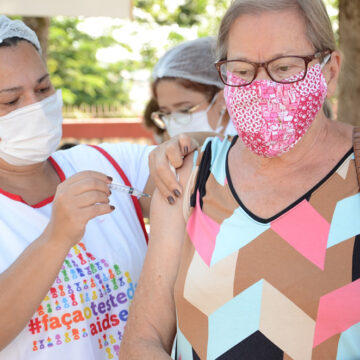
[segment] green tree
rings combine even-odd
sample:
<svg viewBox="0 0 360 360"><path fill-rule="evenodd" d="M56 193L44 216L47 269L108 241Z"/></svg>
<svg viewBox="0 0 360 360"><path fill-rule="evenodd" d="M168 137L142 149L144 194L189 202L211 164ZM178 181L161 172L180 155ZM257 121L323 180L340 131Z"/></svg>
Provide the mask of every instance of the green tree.
<svg viewBox="0 0 360 360"><path fill-rule="evenodd" d="M168 8L169 0L134 0L135 15L134 20L143 25L145 30L148 26L160 28L165 26L178 25L179 29L185 29L194 28L198 37L211 36L216 36L221 19L232 0L186 0L175 8ZM154 45L154 41L145 44L141 52L143 59L142 65L149 70L153 69L159 59ZM189 39L181 34L181 31L172 30L168 34L167 42L164 51Z"/></svg>
<svg viewBox="0 0 360 360"><path fill-rule="evenodd" d="M48 36L50 21L51 20L47 17L23 17L23 22L35 31L39 39L40 44L42 49L42 55L45 60L47 58Z"/></svg>
<svg viewBox="0 0 360 360"><path fill-rule="evenodd" d="M129 94L133 84L131 77L138 70L151 70L158 60L158 55L155 38L144 45L140 52L141 59L133 60L126 60L111 64L103 64L98 61L96 54L99 49L119 45L127 49L129 53L133 52L131 44L118 43L112 36L110 31L105 35L94 39L89 35L80 31L77 26L82 20L75 18L64 18L60 17L51 19L48 49L48 64L54 85L63 89L65 103L78 105L83 103L92 104L112 104L116 103L129 105ZM177 24L168 31L166 49L188 39L180 29L194 28L199 36L216 35L219 24L231 0L184 0L179 6L174 6L172 0L134 0L134 21L140 24L139 33L154 29ZM340 81L339 102L339 119L354 124L359 124L360 102L357 101L360 91L359 87L360 81L359 68L360 0L324 0L328 7L333 10L332 18L341 50L345 56L343 71ZM121 75L123 71L129 76L125 78ZM38 34L42 35L38 28Z"/></svg>
<svg viewBox="0 0 360 360"><path fill-rule="evenodd" d="M340 48L344 56L342 71L340 78L339 105L338 117L340 121L343 121L353 125L360 126L360 104L359 100L360 96L360 0L339 0L339 32Z"/></svg>
<svg viewBox="0 0 360 360"><path fill-rule="evenodd" d="M64 103L72 105L91 104L129 104L129 93L133 83L131 78L124 79L121 75L123 69L129 74L141 69L151 70L158 60L156 48L153 42L145 43L140 52L141 60L129 60L108 64L100 63L96 57L97 50L105 48L120 45L132 52L131 45L119 43L112 37L111 31L106 35L94 38L78 29L78 25L83 21L78 18L56 17L51 19L48 38L44 37L47 27L42 26L42 18L30 18L24 19L38 34L42 41L42 46L47 47L46 53L49 70L52 75L52 81L55 87L63 89L63 95ZM135 16L134 20L143 26L140 31L145 31L150 27L154 28L169 25L177 24L183 28L197 27L199 36L214 35L222 15L228 6L229 0L186 0L174 10L170 11L165 0L134 0L134 6L140 15ZM170 31L168 35L168 48L188 39L176 31ZM204 17L208 12L208 16Z"/></svg>
<svg viewBox="0 0 360 360"><path fill-rule="evenodd" d="M182 26L190 27L199 23L201 15L205 13L206 8L208 1L206 0L200 0L194 1L190 0L186 0L184 4L177 7L174 11L170 11L165 1L163 0L134 0L134 6L151 15L151 21L154 21L160 25L168 25L176 23ZM135 19L141 22L149 22L149 18L138 17Z"/></svg>
<svg viewBox="0 0 360 360"><path fill-rule="evenodd" d="M52 81L55 87L63 89L63 96L65 104L70 104L79 105L84 103L89 104L112 104L116 103L125 104L128 102L128 90L120 74L121 69L128 66L124 63L109 64L111 65L100 64L96 57L97 50L117 44L117 42L109 35L105 35L98 38L94 39L89 35L78 30L77 26L81 20L74 18L70 18L56 17L51 20L47 61L49 70L52 75Z"/></svg>
<svg viewBox="0 0 360 360"><path fill-rule="evenodd" d="M162 0L135 0L134 5L136 8L141 10L151 16L135 16L135 20L144 23L154 22L161 26L164 25L170 25L175 23L182 27L188 27L197 26L199 36L216 35L217 29L222 17L231 1L229 0L185 0L182 5L177 6L175 10L168 8L166 1ZM183 41L184 39L180 37L173 36L173 40Z"/></svg>

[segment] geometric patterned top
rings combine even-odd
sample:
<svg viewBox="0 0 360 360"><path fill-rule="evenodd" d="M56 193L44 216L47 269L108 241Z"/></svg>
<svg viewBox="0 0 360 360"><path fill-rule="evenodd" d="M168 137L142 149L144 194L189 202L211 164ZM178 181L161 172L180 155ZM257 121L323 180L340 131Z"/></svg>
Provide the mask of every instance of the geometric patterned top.
<svg viewBox="0 0 360 360"><path fill-rule="evenodd" d="M227 153L238 137L221 140L217 138L209 139L204 145L193 170L192 178L197 180L192 190L190 214L187 221L187 229L180 266L174 292L177 315L177 326L176 359L187 360L198 359L293 360L347 360L360 359L360 196L354 163L353 150L349 151L329 174L307 193L280 213L269 219L263 219L254 215L244 206L233 188L227 165Z"/></svg>

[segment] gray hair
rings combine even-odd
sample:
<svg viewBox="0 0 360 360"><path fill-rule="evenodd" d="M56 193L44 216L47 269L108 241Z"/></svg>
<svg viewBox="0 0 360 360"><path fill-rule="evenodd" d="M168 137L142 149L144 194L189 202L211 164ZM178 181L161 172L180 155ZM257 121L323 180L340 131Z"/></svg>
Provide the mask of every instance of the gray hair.
<svg viewBox="0 0 360 360"><path fill-rule="evenodd" d="M293 9L298 11L304 19L308 38L317 51L332 50L336 50L336 43L330 19L327 13L326 8L322 0L233 0L222 20L219 31L217 43L217 54L219 59L226 59L227 57L229 32L233 23L239 16L247 14L257 14L269 11L277 11Z"/></svg>

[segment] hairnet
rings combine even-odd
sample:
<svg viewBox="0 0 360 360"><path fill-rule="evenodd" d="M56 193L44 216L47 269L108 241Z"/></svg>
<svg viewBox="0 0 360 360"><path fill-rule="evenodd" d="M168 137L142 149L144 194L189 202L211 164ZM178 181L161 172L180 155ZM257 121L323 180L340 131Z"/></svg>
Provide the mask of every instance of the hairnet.
<svg viewBox="0 0 360 360"><path fill-rule="evenodd" d="M38 50L41 54L41 47L37 36L33 30L32 30L21 21L19 20L12 20L7 17L3 15L0 15L0 44L6 39L16 37L26 40L33 44Z"/></svg>
<svg viewBox="0 0 360 360"><path fill-rule="evenodd" d="M216 39L212 37L205 37L194 40L185 42L167 51L154 68L153 75L153 79L155 80L166 77L180 78L203 84L214 85L220 88L225 87L222 82L214 65L215 59L215 55Z"/></svg>

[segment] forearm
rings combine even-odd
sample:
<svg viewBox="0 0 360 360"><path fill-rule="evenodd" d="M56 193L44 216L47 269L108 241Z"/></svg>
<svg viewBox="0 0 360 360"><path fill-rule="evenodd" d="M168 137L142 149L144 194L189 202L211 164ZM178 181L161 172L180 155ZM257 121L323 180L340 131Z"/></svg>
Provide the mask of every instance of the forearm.
<svg viewBox="0 0 360 360"><path fill-rule="evenodd" d="M168 274L173 278L171 267L166 275L163 270L159 271L159 264L150 264L147 257L145 264L130 310L130 314L121 346L120 355L120 360L139 359L169 359L176 330L175 306L173 298L173 287L169 285L169 281ZM161 258L167 259L172 258L172 256L161 256Z"/></svg>
<svg viewBox="0 0 360 360"><path fill-rule="evenodd" d="M43 234L30 245L25 250L13 264L4 272L0 276L0 350L9 344L27 324L39 306L46 295L58 274L69 249L63 242L51 239L47 228Z"/></svg>
<svg viewBox="0 0 360 360"><path fill-rule="evenodd" d="M143 339L139 338L132 342L126 342L121 345L121 350L119 360L144 360L144 354L147 360L167 360L171 359L170 355L166 352L159 342L153 341L148 340L150 339Z"/></svg>
<svg viewBox="0 0 360 360"><path fill-rule="evenodd" d="M151 359L169 359L176 330L176 313L174 297L174 288L179 268L183 241L185 232L185 222L182 211L183 207L182 200L171 206L160 196L159 192L155 190L151 206L151 233L148 250L142 272L131 308L130 313L120 351L120 360ZM191 172L193 160L191 156L185 162L184 166L179 172L181 183L184 187Z"/></svg>
<svg viewBox="0 0 360 360"><path fill-rule="evenodd" d="M143 217L149 217L150 213L150 210L151 198L143 197L142 196L139 200L139 201L141 208ZM148 180L143 191L145 191L143 192L152 196L155 189L155 184L153 179L150 175L148 179Z"/></svg>
<svg viewBox="0 0 360 360"><path fill-rule="evenodd" d="M179 265L185 226L184 219L182 215L182 203L180 202L171 207L160 196L156 190L152 204L151 219L152 225L149 247L143 269L130 310L130 315L126 325L126 329L120 350L120 360L137 359L170 359L169 355L171 350L176 330L176 314L174 298L174 287Z"/></svg>

